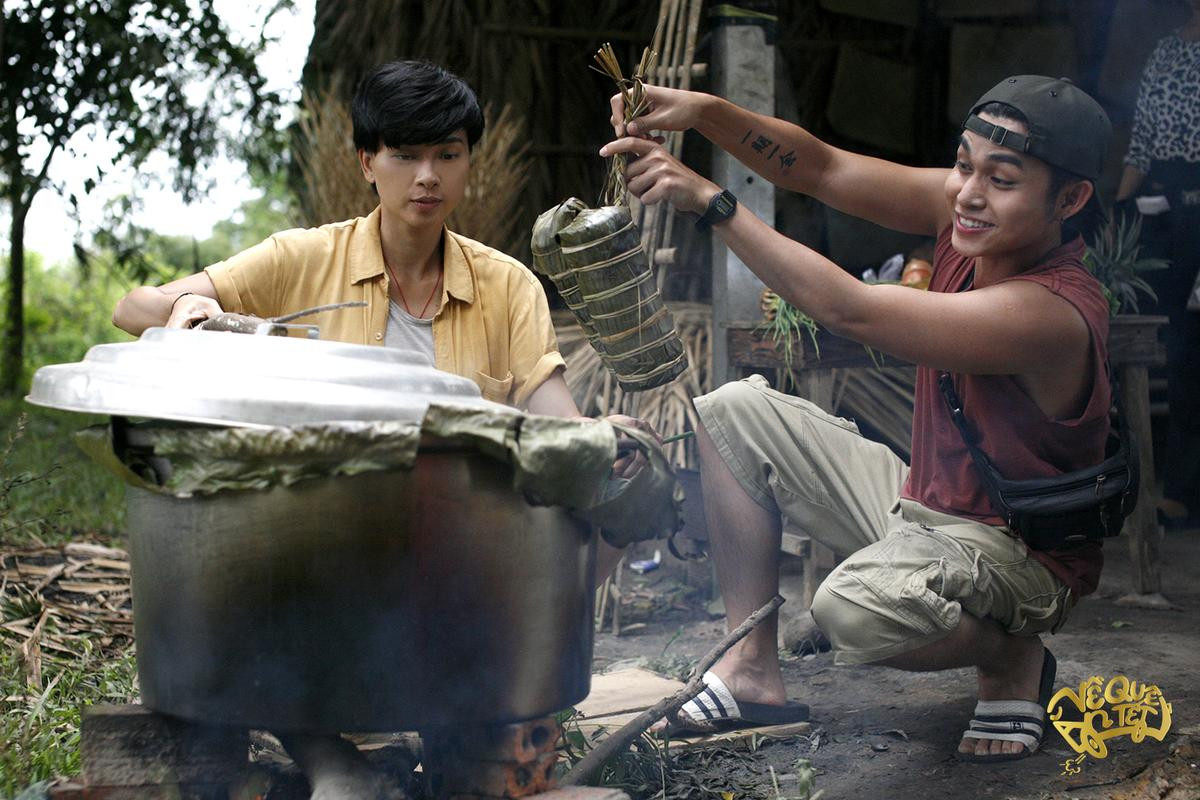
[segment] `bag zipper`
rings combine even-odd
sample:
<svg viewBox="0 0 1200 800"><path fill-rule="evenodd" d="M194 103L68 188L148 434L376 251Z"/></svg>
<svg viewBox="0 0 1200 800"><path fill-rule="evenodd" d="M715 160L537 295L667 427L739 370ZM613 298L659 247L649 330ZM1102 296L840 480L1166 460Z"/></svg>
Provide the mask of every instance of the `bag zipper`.
<svg viewBox="0 0 1200 800"><path fill-rule="evenodd" d="M1094 485L1096 489L1096 495L1099 496L1110 473L1101 473L1095 477L1044 487L1029 488L1012 486L1013 481L1008 481L998 484L998 488L1005 496L1018 497L1025 497L1052 494L1067 490L1082 488ZM1128 482L1129 472L1126 468L1125 473Z"/></svg>

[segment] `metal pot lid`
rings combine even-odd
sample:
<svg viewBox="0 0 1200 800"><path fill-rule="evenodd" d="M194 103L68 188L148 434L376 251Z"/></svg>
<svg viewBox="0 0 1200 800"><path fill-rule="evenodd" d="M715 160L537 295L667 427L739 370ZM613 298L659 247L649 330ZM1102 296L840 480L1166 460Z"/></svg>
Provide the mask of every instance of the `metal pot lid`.
<svg viewBox="0 0 1200 800"><path fill-rule="evenodd" d="M135 342L94 345L81 362L43 367L36 371L27 401L40 406L77 412L249 427L304 425L346 420L391 420L420 424L430 403L497 409L508 408L482 399L474 381L436 369L423 354L395 349L280 336L260 336L206 331L150 328Z"/></svg>

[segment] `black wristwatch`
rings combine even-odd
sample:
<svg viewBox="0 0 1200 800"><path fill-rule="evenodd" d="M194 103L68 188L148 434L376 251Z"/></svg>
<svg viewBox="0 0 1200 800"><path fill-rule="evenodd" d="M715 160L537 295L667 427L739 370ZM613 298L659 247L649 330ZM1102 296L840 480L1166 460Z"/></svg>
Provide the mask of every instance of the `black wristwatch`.
<svg viewBox="0 0 1200 800"><path fill-rule="evenodd" d="M696 230L703 232L708 231L713 225L726 221L734 215L738 203L737 198L726 188L713 197L705 211L696 222Z"/></svg>

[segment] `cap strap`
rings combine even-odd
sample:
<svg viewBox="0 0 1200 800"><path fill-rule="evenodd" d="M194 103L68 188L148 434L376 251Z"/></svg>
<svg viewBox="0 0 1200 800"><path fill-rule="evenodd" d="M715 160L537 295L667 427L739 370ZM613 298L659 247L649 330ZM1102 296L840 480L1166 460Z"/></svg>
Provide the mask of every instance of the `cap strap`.
<svg viewBox="0 0 1200 800"><path fill-rule="evenodd" d="M1010 148L1022 152L1029 152L1032 144L1030 137L1012 131L1004 127L987 122L975 114L970 114L964 124L964 128L980 135L997 145Z"/></svg>

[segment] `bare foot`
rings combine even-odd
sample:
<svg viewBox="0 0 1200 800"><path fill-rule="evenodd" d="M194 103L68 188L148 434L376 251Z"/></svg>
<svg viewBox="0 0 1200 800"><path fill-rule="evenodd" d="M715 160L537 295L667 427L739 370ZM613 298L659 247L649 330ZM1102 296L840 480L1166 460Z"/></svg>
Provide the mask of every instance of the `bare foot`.
<svg viewBox="0 0 1200 800"><path fill-rule="evenodd" d="M735 699L770 705L784 705L788 700L777 658L773 657L768 667L757 663L724 659L716 664L712 670L726 685Z"/></svg>
<svg viewBox="0 0 1200 800"><path fill-rule="evenodd" d="M777 656L773 653L769 659L760 658L750 659L742 657L736 650L732 650L710 670L723 681L735 700L755 703L781 706L787 704L787 696ZM651 727L651 733L659 733L669 724L665 718ZM701 718L692 720L702 725L706 721ZM688 715L682 708L679 713L681 718Z"/></svg>
<svg viewBox="0 0 1200 800"><path fill-rule="evenodd" d="M977 668L980 700L1025 700L1037 702L1044 655L1044 648L1039 638L1006 635L1009 643L1007 656L1002 662L990 666L986 670L982 667ZM969 738L964 736L959 745L957 752L982 756L1021 753L1025 748L1024 744L1014 741Z"/></svg>

